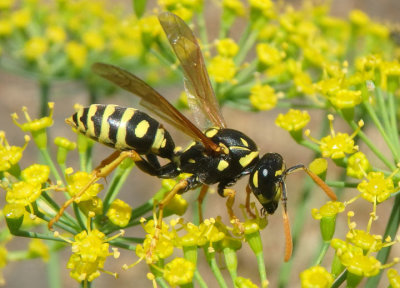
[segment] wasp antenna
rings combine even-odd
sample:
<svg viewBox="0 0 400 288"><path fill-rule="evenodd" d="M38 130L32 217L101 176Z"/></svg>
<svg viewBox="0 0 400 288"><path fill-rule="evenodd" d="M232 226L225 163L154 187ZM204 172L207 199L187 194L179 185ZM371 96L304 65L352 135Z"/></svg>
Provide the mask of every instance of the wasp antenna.
<svg viewBox="0 0 400 288"><path fill-rule="evenodd" d="M285 211L285 207L283 207L283 216L285 239L285 250L284 261L287 262L290 260L292 253L293 249L293 245L291 231L289 217L286 210Z"/></svg>
<svg viewBox="0 0 400 288"><path fill-rule="evenodd" d="M329 197L334 201L338 200L336 195L328 185L317 175L310 170L308 168L304 167L304 170L317 185L321 187L321 188L326 194Z"/></svg>
<svg viewBox="0 0 400 288"><path fill-rule="evenodd" d="M315 183L325 192L328 197L334 201L338 200L336 195L332 190L321 178L306 167L302 164L300 164L289 168L285 170L284 174L288 175L300 169L304 170Z"/></svg>

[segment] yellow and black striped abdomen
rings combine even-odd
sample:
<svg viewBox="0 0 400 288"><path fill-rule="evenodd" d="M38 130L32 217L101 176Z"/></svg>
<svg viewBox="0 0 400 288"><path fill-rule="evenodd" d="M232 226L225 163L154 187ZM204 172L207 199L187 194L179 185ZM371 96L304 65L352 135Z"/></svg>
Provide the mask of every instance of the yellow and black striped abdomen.
<svg viewBox="0 0 400 288"><path fill-rule="evenodd" d="M171 158L175 145L169 133L154 119L145 113L133 108L127 108L114 105L109 105L93 104L88 107L82 108L68 119L67 122L76 128L79 132L96 141L119 150L134 150L140 154L146 154L153 153L165 158Z"/></svg>

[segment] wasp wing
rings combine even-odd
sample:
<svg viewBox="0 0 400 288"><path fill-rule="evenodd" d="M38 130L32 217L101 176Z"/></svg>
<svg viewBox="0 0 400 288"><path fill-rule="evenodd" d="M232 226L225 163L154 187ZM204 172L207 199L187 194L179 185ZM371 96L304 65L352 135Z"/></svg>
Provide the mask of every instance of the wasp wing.
<svg viewBox="0 0 400 288"><path fill-rule="evenodd" d="M216 151L218 147L213 141L204 135L202 131L197 128L194 124L181 113L161 95L155 90L142 80L136 76L125 70L115 66L103 63L96 63L92 65L92 69L95 73L122 88L136 95L141 98L141 104L145 107L149 109L161 118L193 139L202 142L207 151Z"/></svg>
<svg viewBox="0 0 400 288"><path fill-rule="evenodd" d="M165 12L159 15L159 20L176 55L180 62L183 69L185 87L188 97L194 97L202 111L213 124L219 127L225 128L226 125L220 110L218 103L211 85L200 47L192 31L183 20L174 14L169 12Z"/></svg>

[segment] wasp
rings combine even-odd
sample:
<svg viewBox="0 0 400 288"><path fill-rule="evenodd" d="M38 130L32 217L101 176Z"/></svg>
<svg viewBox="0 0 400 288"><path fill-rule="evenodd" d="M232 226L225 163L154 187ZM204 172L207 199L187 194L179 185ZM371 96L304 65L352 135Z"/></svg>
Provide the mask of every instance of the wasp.
<svg viewBox="0 0 400 288"><path fill-rule="evenodd" d="M157 240L160 232L164 207L174 196L203 185L198 200L201 204L209 185L216 184L219 195L226 197L229 216L236 223L240 223L232 208L236 191L230 188L241 177L249 174L249 182L246 189L246 206L248 213L254 216L250 209L250 193L254 194L262 206L262 213L274 214L280 200L282 200L284 224L286 237L286 261L291 257L292 249L289 220L286 205L287 198L286 194L285 179L287 175L297 170L304 170L331 198L335 199L335 195L321 179L302 165L286 168L282 155L275 153L268 153L260 157L256 143L242 132L228 128L222 115L211 85L200 47L193 32L181 18L169 12L159 14L159 21L181 65L184 76L184 86L187 94L196 104L213 125L203 132L155 90L136 76L118 67L102 63L96 63L91 67L95 73L141 98L141 104L163 120L190 137L194 141L185 149L176 149L174 141L163 125L147 114L137 109L110 105L93 104L86 108L82 108L65 121L79 132L96 141L117 150L92 171L92 180L76 195L64 204L57 215L49 223L49 229L58 220L67 206L80 197L89 186L100 178L105 177L126 158L132 158L139 168L146 173L161 178L173 178L182 173L189 173L191 176L177 183L158 205L159 212L153 246ZM160 165L159 157L167 160L166 164Z"/></svg>

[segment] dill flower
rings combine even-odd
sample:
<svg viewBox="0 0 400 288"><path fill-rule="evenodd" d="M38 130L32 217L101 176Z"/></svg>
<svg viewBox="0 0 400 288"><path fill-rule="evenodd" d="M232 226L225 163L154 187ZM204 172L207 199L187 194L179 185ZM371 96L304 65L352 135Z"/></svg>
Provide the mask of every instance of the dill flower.
<svg viewBox="0 0 400 288"><path fill-rule="evenodd" d="M257 57L258 55L258 60L263 64L267 66L273 66L279 64L284 57L285 59L285 53L281 51L276 48L269 45L270 44L262 43L258 43L256 47Z"/></svg>
<svg viewBox="0 0 400 288"><path fill-rule="evenodd" d="M400 287L400 276L396 270L391 268L392 269L388 269L387 274L387 278L388 276L389 282L391 287L396 288Z"/></svg>
<svg viewBox="0 0 400 288"><path fill-rule="evenodd" d="M249 279L241 277L237 277L235 280L235 287L242 288L256 288L259 287L255 284ZM268 283L265 283L267 288L268 284Z"/></svg>
<svg viewBox="0 0 400 288"><path fill-rule="evenodd" d="M8 36L11 35L13 28L9 20L4 19L0 19L0 37Z"/></svg>
<svg viewBox="0 0 400 288"><path fill-rule="evenodd" d="M7 171L9 170L15 165L19 162L28 143L30 138L26 134L25 139L25 143L22 147L14 146L10 146L6 138L5 133L4 131L0 131L0 172L3 171Z"/></svg>
<svg viewBox="0 0 400 288"><path fill-rule="evenodd" d="M24 206L30 206L32 202L36 201L38 199L42 192L40 183L30 183L23 181L18 181L20 182L13 183L10 189L7 190L6 199L7 202L13 204L18 204ZM30 211L33 213L33 210Z"/></svg>
<svg viewBox="0 0 400 288"><path fill-rule="evenodd" d="M362 95L361 91L355 91L344 89L340 89L334 93L330 93L330 94L328 98L331 103L335 108L340 109L352 108L361 103L362 99Z"/></svg>
<svg viewBox="0 0 400 288"><path fill-rule="evenodd" d="M128 204L123 201L119 199L115 199L111 204L106 214L112 223L120 227L124 227L128 224L131 217L132 211L132 209Z"/></svg>
<svg viewBox="0 0 400 288"><path fill-rule="evenodd" d="M276 106L278 99L274 89L270 86L266 85L257 84L251 88L250 92L250 96L249 98L252 105L255 109L260 110L270 110L274 108Z"/></svg>
<svg viewBox="0 0 400 288"><path fill-rule="evenodd" d="M296 109L289 109L289 111L285 114L280 113L275 120L275 124L283 129L287 130L288 132L301 130L302 129L307 125L310 120L310 116L306 110L301 111Z"/></svg>
<svg viewBox="0 0 400 288"><path fill-rule="evenodd" d="M381 172L369 172L367 175L367 180L363 180L362 182L358 184L357 189L361 192L361 197L368 201L372 203L380 203L384 201L389 198L391 194L395 191L394 186L393 179L390 177L385 178L385 175Z"/></svg>
<svg viewBox="0 0 400 288"><path fill-rule="evenodd" d="M334 280L334 278L331 273L328 272L324 267L320 266L314 266L305 270L300 273L301 287L306 288L326 288L331 287L332 284Z"/></svg>
<svg viewBox="0 0 400 288"><path fill-rule="evenodd" d="M251 15L250 19L257 19L258 17L267 18L267 19L272 18L275 14L274 9L275 11L274 3L270 0L250 0L249 3L251 11Z"/></svg>
<svg viewBox="0 0 400 288"><path fill-rule="evenodd" d="M223 0L222 3L224 10L225 11L229 12L235 15L242 16L246 15L245 14L245 8L243 4L240 0Z"/></svg>
<svg viewBox="0 0 400 288"><path fill-rule="evenodd" d="M45 165L38 164L34 164L30 166L21 171L21 176L23 180L32 184L37 184L35 183L41 184L45 183L49 178L50 174L50 170L49 166Z"/></svg>
<svg viewBox="0 0 400 288"><path fill-rule="evenodd" d="M0 2L0 10L6 10L10 8L14 5L15 1L16 0L4 0Z"/></svg>
<svg viewBox="0 0 400 288"><path fill-rule="evenodd" d="M23 9L16 11L11 14L11 20L15 27L20 28L26 28L31 21L32 15L31 16L31 11L27 9Z"/></svg>
<svg viewBox="0 0 400 288"><path fill-rule="evenodd" d="M65 31L62 27L58 26L49 26L46 30L45 35L46 33L47 40L48 38L51 43L62 43L66 40L67 36Z"/></svg>
<svg viewBox="0 0 400 288"><path fill-rule="evenodd" d="M48 50L49 49L47 39L40 37L33 37L26 42L24 48L24 54L27 59L31 61L36 61L40 59Z"/></svg>
<svg viewBox="0 0 400 288"><path fill-rule="evenodd" d="M67 185L66 189L70 196L73 196L81 191L92 179L92 175L86 172L79 171L71 175L71 173L66 175L68 185ZM96 195L103 189L103 185L98 183L92 183L86 190L76 201L77 202L89 200ZM66 172L72 172L71 170Z"/></svg>
<svg viewBox="0 0 400 288"><path fill-rule="evenodd" d="M65 164L68 152L74 150L76 147L77 146L75 142L70 141L66 138L62 137L57 137L54 139L54 143L57 147L58 145L57 158L57 162L62 165Z"/></svg>
<svg viewBox="0 0 400 288"><path fill-rule="evenodd" d="M105 46L104 39L100 33L96 31L87 31L82 35L83 41L83 43L89 48L87 49L92 49L95 51L101 51L103 50Z"/></svg>
<svg viewBox="0 0 400 288"><path fill-rule="evenodd" d="M5 280L1 269L2 269L7 265L8 261L7 256L8 256L8 252L6 248L2 245L0 247L0 285L5 285Z"/></svg>
<svg viewBox="0 0 400 288"><path fill-rule="evenodd" d="M232 58L230 57L226 57L218 55L211 59L211 60L208 67L208 71L210 76L214 78L217 83L227 82L228 81L232 81L236 73L237 68Z"/></svg>
<svg viewBox="0 0 400 288"><path fill-rule="evenodd" d="M67 43L65 47L65 51L69 59L75 68L79 69L83 68L86 63L87 57L87 52L88 52L86 47L79 43L74 41L71 41Z"/></svg>
<svg viewBox="0 0 400 288"><path fill-rule="evenodd" d="M353 25L360 27L363 27L369 24L370 19L369 18L367 14L360 10L352 10L349 15L349 19Z"/></svg>
<svg viewBox="0 0 400 288"><path fill-rule="evenodd" d="M311 212L313 218L317 220L321 220L320 225L321 234L324 241L330 241L334 234L336 226L336 218L338 213L344 212L345 206L342 202L334 201L329 201L323 205L320 209L313 208Z"/></svg>
<svg viewBox="0 0 400 288"><path fill-rule="evenodd" d="M355 153L348 158L348 164L346 168L346 174L351 177L362 179L372 168L366 156L363 152L360 151Z"/></svg>
<svg viewBox="0 0 400 288"><path fill-rule="evenodd" d="M192 282L195 270L196 269L195 264L183 258L175 258L170 262L166 264L163 270L163 278L173 287L183 285Z"/></svg>
<svg viewBox="0 0 400 288"><path fill-rule="evenodd" d="M353 139L364 124L362 120L359 121L359 128L350 135L346 133L335 133L332 122L334 118L333 115L329 114L328 118L330 122L330 135L324 137L320 140L314 139L315 138L310 138L312 141L320 145L320 149L323 157L329 157L333 159L337 159L344 158L348 154L354 153L358 150L358 146L354 145L355 144ZM310 131L306 129L305 133L309 138Z"/></svg>
<svg viewBox="0 0 400 288"><path fill-rule="evenodd" d="M239 47L233 39L229 38L225 38L223 39L219 39L216 44L217 48L218 54L225 57L234 57L237 53L239 51Z"/></svg>
<svg viewBox="0 0 400 288"><path fill-rule="evenodd" d="M38 257L42 258L42 260L46 262L48 261L50 257L50 253L49 248L41 239L32 239L29 243L29 248L28 252L30 257L34 258Z"/></svg>

